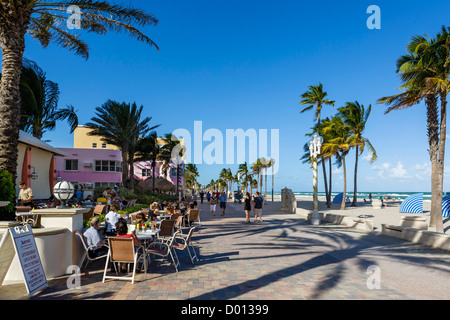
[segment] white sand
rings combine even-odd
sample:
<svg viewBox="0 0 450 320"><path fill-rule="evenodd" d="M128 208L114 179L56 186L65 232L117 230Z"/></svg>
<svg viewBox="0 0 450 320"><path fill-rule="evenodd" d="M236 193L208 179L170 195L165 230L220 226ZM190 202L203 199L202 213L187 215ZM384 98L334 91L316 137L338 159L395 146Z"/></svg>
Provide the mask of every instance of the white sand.
<svg viewBox="0 0 450 320"><path fill-rule="evenodd" d="M424 201L423 214L415 214L399 213L400 204L396 203L388 204L388 206L381 209L374 209L370 203L365 203L363 200L359 201L357 207L346 206L345 210L340 210L340 204L332 204L330 208L327 208L325 197L319 197L319 212L326 213L331 213L353 217L364 218L373 220L375 229L375 231L381 232L381 224L399 225L402 216L421 216L427 218L427 223L429 223L430 215L431 201ZM312 211L313 207L313 197L297 196L297 207L306 210ZM444 218L444 229L445 233L450 234L450 218ZM281 196L279 195L274 197L275 202L281 202ZM270 195L267 197L268 203L272 199Z"/></svg>

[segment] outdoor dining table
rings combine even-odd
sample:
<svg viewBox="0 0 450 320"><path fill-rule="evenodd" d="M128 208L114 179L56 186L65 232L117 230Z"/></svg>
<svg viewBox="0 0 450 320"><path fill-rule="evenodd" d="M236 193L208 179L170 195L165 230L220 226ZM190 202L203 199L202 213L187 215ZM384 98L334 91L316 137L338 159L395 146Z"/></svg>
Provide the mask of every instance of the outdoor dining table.
<svg viewBox="0 0 450 320"><path fill-rule="evenodd" d="M153 229L149 228L146 230L136 230L136 237L140 240L138 241L142 241L144 245L144 249L146 250L150 244L153 237L158 235L158 234L160 231L160 229ZM149 258L149 263L151 262L151 258L150 255L146 254L145 256Z"/></svg>

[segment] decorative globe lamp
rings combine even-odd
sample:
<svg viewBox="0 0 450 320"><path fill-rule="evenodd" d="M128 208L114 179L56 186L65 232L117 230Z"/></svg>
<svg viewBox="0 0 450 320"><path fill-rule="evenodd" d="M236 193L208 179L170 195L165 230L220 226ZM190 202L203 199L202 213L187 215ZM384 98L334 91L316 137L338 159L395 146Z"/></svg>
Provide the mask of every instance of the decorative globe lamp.
<svg viewBox="0 0 450 320"><path fill-rule="evenodd" d="M60 200L61 201L61 205L56 208L59 209L63 209L68 208L66 205L66 201L67 201L72 198L75 192L75 188L74 188L73 184L67 181L61 181L56 184L53 189L53 193L56 199Z"/></svg>

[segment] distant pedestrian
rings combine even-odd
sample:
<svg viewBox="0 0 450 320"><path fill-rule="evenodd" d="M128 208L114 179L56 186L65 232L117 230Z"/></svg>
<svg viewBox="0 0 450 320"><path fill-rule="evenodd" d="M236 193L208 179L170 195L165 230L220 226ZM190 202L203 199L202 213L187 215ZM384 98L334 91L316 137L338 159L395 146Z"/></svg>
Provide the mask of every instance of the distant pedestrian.
<svg viewBox="0 0 450 320"><path fill-rule="evenodd" d="M208 191L206 195L207 202L209 203L211 198L211 193Z"/></svg>
<svg viewBox="0 0 450 320"><path fill-rule="evenodd" d="M222 193L219 197L219 199L218 197L220 207L222 214L221 212L221 216L224 216L225 214L226 205L227 201L227 196L222 191Z"/></svg>
<svg viewBox="0 0 450 320"><path fill-rule="evenodd" d="M217 202L217 198L213 195L213 197L212 195L209 201L210 207L210 208L212 216L215 216L216 206Z"/></svg>
<svg viewBox="0 0 450 320"><path fill-rule="evenodd" d="M252 201L251 200L251 196L249 192L247 192L244 201L244 209L246 216L246 222L249 223L250 223L250 215L252 207L251 206Z"/></svg>
<svg viewBox="0 0 450 320"><path fill-rule="evenodd" d="M258 222L258 215L259 217L259 222L262 222L262 218L263 200L258 191L256 194L253 200L253 208L255 216L255 222Z"/></svg>
<svg viewBox="0 0 450 320"><path fill-rule="evenodd" d="M201 204L203 204L204 194L204 192L202 191L200 192Z"/></svg>

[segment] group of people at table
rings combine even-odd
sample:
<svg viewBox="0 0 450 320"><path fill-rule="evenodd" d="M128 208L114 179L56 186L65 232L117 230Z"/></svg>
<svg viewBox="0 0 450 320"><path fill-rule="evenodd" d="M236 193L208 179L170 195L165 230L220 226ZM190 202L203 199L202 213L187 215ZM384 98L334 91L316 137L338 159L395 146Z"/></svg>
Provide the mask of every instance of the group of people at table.
<svg viewBox="0 0 450 320"><path fill-rule="evenodd" d="M139 247L143 245L136 234L136 228L129 232L128 223L129 218L127 213L119 214L120 206L119 202L112 202L110 206L109 211L105 217L106 227L104 231L105 236L129 237L133 238L135 247ZM145 224L147 227L152 221L155 222L161 213L170 217L178 211L184 216L189 213L190 210L197 209L197 205L196 201L192 202L186 208L182 202L174 202L154 202L147 209L143 209L136 214L136 224ZM108 249L106 239L101 236L99 231L100 225L100 219L97 217L93 217L90 221L90 226L84 233L88 246L91 247L89 254L91 258L99 257L108 253Z"/></svg>

